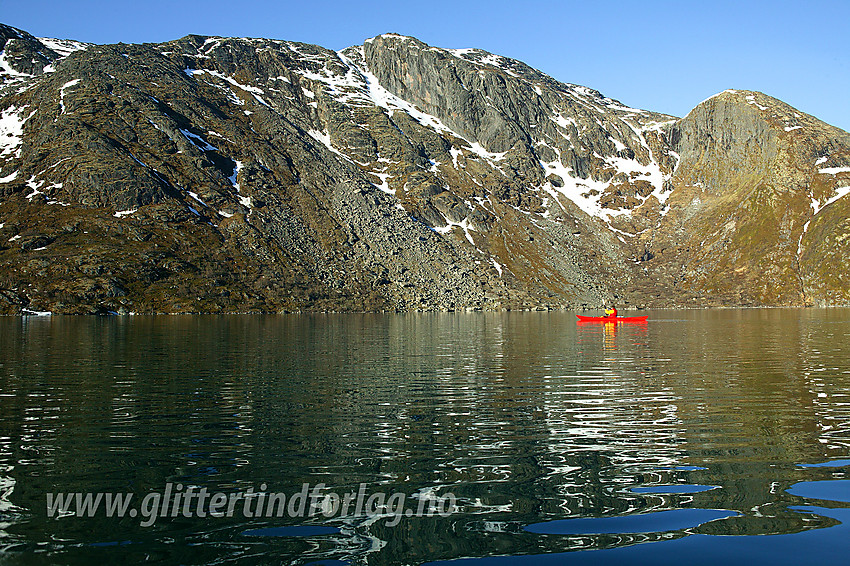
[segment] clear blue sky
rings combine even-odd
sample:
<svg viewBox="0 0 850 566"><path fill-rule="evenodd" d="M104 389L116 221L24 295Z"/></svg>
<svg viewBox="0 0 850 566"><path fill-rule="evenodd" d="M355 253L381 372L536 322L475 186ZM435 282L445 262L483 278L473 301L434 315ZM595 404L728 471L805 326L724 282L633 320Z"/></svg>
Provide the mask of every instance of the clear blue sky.
<svg viewBox="0 0 850 566"><path fill-rule="evenodd" d="M434 46L454 48L476 47L524 61L559 80L588 86L631 106L682 116L705 98L728 88L762 91L838 127L850 131L850 0L699 1L571 1L516 0L395 2L380 1L292 0L127 1L123 0L0 0L0 21L42 37L67 38L96 43L162 42L191 34L275 38L313 43L338 50L384 32L412 35Z"/></svg>

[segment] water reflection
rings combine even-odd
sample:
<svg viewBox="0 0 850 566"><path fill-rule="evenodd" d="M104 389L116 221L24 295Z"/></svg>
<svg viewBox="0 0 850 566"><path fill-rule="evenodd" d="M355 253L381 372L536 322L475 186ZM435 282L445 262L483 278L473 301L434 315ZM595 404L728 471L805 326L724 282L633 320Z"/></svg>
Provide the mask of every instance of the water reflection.
<svg viewBox="0 0 850 566"><path fill-rule="evenodd" d="M154 560L189 563L269 559L283 561L337 560L389 564L492 555L532 555L634 547L639 543L669 544L699 536L801 533L836 524L836 513L819 513L825 498L806 494L811 481L835 494L845 473L841 466L801 467L848 458L850 315L847 310L654 312L647 324L577 324L571 313L543 313L230 317L201 316L109 318L54 317L0 320L0 542L18 558L42 553L62 562ZM454 493L459 510L449 517L405 517L395 528L376 518L230 519L169 518L144 529L137 520L46 518L45 493L63 491L151 493L171 482L227 493L268 484L270 491L294 493L305 483L323 483L341 492L367 483L371 492ZM684 520L670 529L536 533L528 525L576 521L642 521L673 516ZM693 518L701 512L723 513L706 521ZM255 536L300 531L304 536Z"/></svg>
<svg viewBox="0 0 850 566"><path fill-rule="evenodd" d="M581 518L550 521L526 526L525 531L541 534L604 534L646 533L674 531L697 527L720 519L736 516L734 512L717 510L689 508L654 512L642 514L597 518Z"/></svg>

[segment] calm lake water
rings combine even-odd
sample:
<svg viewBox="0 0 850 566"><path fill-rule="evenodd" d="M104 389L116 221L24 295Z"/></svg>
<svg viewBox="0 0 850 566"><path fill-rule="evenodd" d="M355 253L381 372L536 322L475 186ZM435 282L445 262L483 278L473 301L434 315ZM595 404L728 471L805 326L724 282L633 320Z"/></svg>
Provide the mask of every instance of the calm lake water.
<svg viewBox="0 0 850 566"><path fill-rule="evenodd" d="M472 564L757 564L846 563L850 542L850 309L651 311L648 324L579 324L571 313L0 318L0 564L95 564L147 562L169 564ZM128 502L124 509L105 509L106 496ZM95 509L83 514L74 507L87 496Z"/></svg>

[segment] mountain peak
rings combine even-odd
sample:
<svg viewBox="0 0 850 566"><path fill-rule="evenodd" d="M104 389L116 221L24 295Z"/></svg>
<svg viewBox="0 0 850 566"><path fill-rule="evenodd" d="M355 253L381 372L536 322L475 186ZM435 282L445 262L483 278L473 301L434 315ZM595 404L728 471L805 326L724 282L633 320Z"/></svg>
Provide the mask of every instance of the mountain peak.
<svg viewBox="0 0 850 566"><path fill-rule="evenodd" d="M365 40L365 43L371 43L377 40L388 40L409 41L413 41L419 43L424 43L414 37L391 32L388 32Z"/></svg>
<svg viewBox="0 0 850 566"><path fill-rule="evenodd" d="M846 135L760 92L729 90L710 98L682 119L628 107L588 87L560 82L516 60L477 49L442 49L399 34L382 34L341 52L298 42L193 36L161 44L96 46L40 39L4 27L3 88L0 92L0 312L41 311L231 312L297 310L403 310L591 307L615 298L621 305L836 304L850 302L846 217L850 187L850 142Z"/></svg>
<svg viewBox="0 0 850 566"><path fill-rule="evenodd" d="M843 137L850 140L850 134L826 123L789 105L781 100L758 91L735 89L727 89L701 102L686 116L685 120L695 119L699 116L706 118L710 116L718 116L718 112L729 115L726 120L739 120L735 116L739 117L747 114L758 117L766 126L781 133L787 133L805 130L810 135L820 132L827 137Z"/></svg>

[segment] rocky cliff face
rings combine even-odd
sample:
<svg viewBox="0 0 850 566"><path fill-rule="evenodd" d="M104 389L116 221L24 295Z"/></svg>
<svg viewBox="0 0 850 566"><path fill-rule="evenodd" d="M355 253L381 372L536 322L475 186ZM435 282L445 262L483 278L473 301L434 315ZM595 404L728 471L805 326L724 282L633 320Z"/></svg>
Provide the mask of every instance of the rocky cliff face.
<svg viewBox="0 0 850 566"><path fill-rule="evenodd" d="M22 31L0 25L0 312L271 312L305 310L375 310L594 307L614 299L622 306L750 304L850 304L847 257L850 144L847 134L759 93L727 91L705 102L682 119L630 108L585 87L560 83L520 62L481 51L440 49L391 33L337 53L317 46L282 41L192 37L162 44L100 46L34 38Z"/></svg>
<svg viewBox="0 0 850 566"><path fill-rule="evenodd" d="M669 129L671 144L682 157L674 179L676 189L670 198L670 212L656 231L642 239L658 250L667 286L691 295L698 304L708 297L723 304L788 305L817 304L847 304L850 299L850 270L846 245L850 200L842 198L850 189L850 135L761 93L728 90L706 101Z"/></svg>

